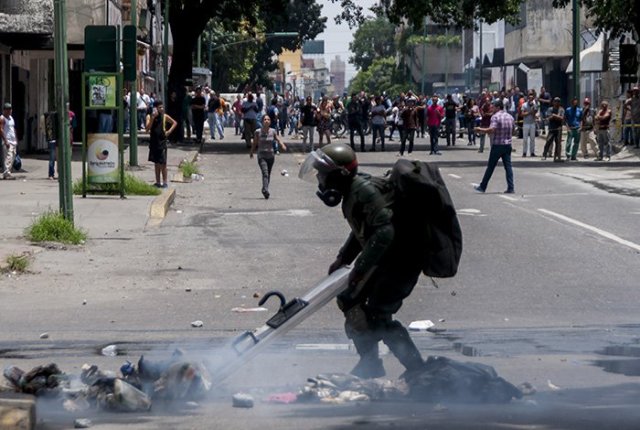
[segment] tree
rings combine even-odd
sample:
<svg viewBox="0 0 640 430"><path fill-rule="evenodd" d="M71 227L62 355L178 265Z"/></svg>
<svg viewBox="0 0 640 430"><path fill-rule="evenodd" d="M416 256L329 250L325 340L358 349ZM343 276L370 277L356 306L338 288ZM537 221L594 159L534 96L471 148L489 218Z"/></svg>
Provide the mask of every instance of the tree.
<svg viewBox="0 0 640 430"><path fill-rule="evenodd" d="M360 70L350 83L350 91L365 91L370 94L381 94L384 90L389 94L397 94L412 89L412 83L408 82L403 75L398 69L394 57L387 57L383 58L376 58L366 70Z"/></svg>
<svg viewBox="0 0 640 430"><path fill-rule="evenodd" d="M489 23L502 19L512 23L517 22L521 4L523 0L434 0L380 0L377 5L370 9L377 15L386 15L392 23L399 23L405 20L410 24L416 24L421 25L425 17L429 17L433 22L468 28L474 27L479 19ZM343 12L335 18L336 22L347 22L352 28L365 20L362 6L351 0L332 0L332 2L342 4Z"/></svg>
<svg viewBox="0 0 640 430"><path fill-rule="evenodd" d="M396 26L383 16L372 18L368 18L359 26L354 35L353 41L349 44L349 48L353 55L349 58L349 62L355 65L358 70L367 70L374 60L378 58L393 56L396 51L395 40L395 30Z"/></svg>
<svg viewBox="0 0 640 430"><path fill-rule="evenodd" d="M243 23L251 40L256 39L260 40L261 31L298 31L299 35L291 40L283 42L263 41L263 45L256 53L252 69L255 75L260 66L266 63L267 53L279 53L284 48L294 49L301 46L304 40L313 37L324 29L324 20L319 17L320 7L312 0L248 0L244 1L226 0L171 0L169 4L169 23L173 38L173 57L168 79L169 94L175 90L177 97L176 101L170 101L168 108L180 123L182 119L182 104L186 92L185 82L191 75L194 48L199 37L211 20L223 28L235 28ZM160 2L164 8L165 2Z"/></svg>

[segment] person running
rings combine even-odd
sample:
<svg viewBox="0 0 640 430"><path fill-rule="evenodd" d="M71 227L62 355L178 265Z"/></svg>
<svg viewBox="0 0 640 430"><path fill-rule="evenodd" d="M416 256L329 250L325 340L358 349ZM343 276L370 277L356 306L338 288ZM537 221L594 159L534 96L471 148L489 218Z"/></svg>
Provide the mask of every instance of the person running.
<svg viewBox="0 0 640 430"><path fill-rule="evenodd" d="M261 129L255 131L250 153L250 158L253 158L255 151L258 155L257 160L261 171L262 179L262 193L265 199L269 199L270 195L269 188L271 173L275 159L274 142L285 152L287 148L278 135L277 130L271 127L271 118L266 114L262 119L262 125Z"/></svg>

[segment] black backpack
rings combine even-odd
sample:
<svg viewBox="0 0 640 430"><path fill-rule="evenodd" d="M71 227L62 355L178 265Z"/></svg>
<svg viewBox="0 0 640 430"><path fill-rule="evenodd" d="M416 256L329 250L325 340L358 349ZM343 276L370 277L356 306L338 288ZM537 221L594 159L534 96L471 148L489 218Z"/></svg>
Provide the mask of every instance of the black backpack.
<svg viewBox="0 0 640 430"><path fill-rule="evenodd" d="M422 271L427 276L443 278L456 276L462 250L462 234L453 203L438 168L429 163L401 159L396 162L386 178L372 178L374 183L384 192L394 191L392 208L394 212L393 222L397 237L409 251L421 256L423 262Z"/></svg>

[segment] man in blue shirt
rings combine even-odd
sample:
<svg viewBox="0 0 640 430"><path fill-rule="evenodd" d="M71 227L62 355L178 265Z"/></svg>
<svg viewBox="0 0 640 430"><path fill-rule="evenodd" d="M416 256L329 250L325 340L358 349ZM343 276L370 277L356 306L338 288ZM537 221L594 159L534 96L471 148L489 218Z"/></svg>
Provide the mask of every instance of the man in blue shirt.
<svg viewBox="0 0 640 430"><path fill-rule="evenodd" d="M568 132L565 150L567 160L576 160L578 150L580 141L580 126L583 112L579 105L578 99L575 96L572 100L571 106L565 110L565 122L568 128Z"/></svg>

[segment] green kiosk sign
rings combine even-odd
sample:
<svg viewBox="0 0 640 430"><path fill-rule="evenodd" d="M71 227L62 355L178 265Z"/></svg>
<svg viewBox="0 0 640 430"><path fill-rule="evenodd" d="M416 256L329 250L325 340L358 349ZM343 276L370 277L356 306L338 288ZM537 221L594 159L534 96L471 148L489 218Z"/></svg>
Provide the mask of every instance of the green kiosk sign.
<svg viewBox="0 0 640 430"><path fill-rule="evenodd" d="M103 184L118 184L120 195L124 199L124 110L122 93L123 83L123 75L120 71L120 51L119 47L120 27L112 26L86 26L85 31L85 71L82 76L82 101L83 171L82 192L83 198L88 193L104 192ZM86 122L89 116L99 119L98 121ZM112 124L116 117L116 127Z"/></svg>

